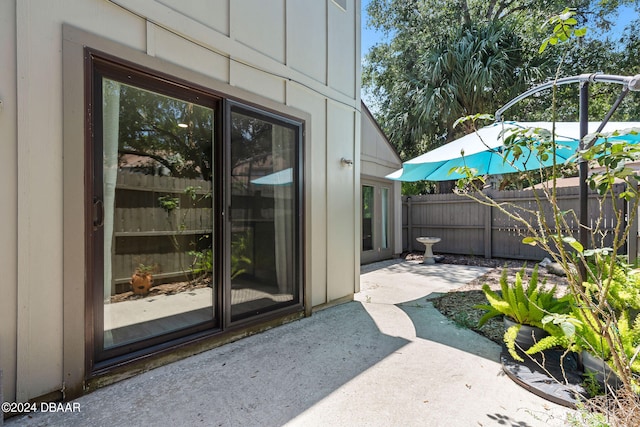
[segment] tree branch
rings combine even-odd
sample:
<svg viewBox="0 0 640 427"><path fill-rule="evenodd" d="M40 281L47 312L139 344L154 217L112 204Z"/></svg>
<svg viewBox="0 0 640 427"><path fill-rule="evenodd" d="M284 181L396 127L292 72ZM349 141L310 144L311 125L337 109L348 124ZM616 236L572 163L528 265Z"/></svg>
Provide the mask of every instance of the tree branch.
<svg viewBox="0 0 640 427"><path fill-rule="evenodd" d="M148 157L160 163L164 166L168 168L172 174L175 172L173 165L164 158L160 156L153 154L134 150L124 149L118 149L118 154L125 154L136 155L144 157Z"/></svg>
<svg viewBox="0 0 640 427"><path fill-rule="evenodd" d="M491 21L491 17L493 13L494 8L495 8L497 0L491 0L488 5L487 11L485 17L487 20Z"/></svg>
<svg viewBox="0 0 640 427"><path fill-rule="evenodd" d="M464 27L470 27L472 23L468 5L467 0L460 0L460 6L462 10L463 24Z"/></svg>

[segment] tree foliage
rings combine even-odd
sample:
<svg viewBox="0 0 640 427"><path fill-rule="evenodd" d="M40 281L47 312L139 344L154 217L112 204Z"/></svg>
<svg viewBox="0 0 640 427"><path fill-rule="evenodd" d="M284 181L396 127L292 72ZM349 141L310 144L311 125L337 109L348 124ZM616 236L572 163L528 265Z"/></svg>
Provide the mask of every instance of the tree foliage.
<svg viewBox="0 0 640 427"><path fill-rule="evenodd" d="M119 144L119 155L135 155L152 159L160 164L171 176L191 178L199 177L210 181L212 172L212 161L213 113L211 109L121 83L120 87Z"/></svg>
<svg viewBox="0 0 640 427"><path fill-rule="evenodd" d="M554 49L539 55L538 50L543 35L549 32L539 24L566 7L565 3L553 0L540 1L418 0L372 0L369 6L370 25L386 33L390 38L388 42L376 45L370 50L363 65L363 87L375 101L375 116L404 160L459 137L471 130L464 128L452 128L453 121L462 116L495 110L521 92L553 77L559 64L563 64L562 75L572 75L595 71L636 74L638 66L632 60L640 45L636 32L628 32L622 41L593 38L575 46L567 55L569 60L563 61ZM587 24L601 34L610 27L619 4L638 4L637 0L601 2L579 0L573 7L580 11L575 17L580 24ZM530 120L547 119L548 99L544 95L512 108L509 118ZM560 91L559 96L576 100L558 111L560 119L574 120L577 116L577 88L567 87ZM595 89L610 92L591 107L594 115L608 109L607 103L616 97L615 88ZM628 115L634 114L638 107L637 99L632 97L620 109ZM623 43L623 49L615 49L616 43Z"/></svg>

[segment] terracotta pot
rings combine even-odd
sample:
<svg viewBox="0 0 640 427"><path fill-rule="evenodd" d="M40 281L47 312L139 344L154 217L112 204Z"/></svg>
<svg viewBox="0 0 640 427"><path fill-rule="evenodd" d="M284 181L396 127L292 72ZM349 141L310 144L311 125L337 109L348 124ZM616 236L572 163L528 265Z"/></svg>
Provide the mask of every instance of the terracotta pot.
<svg viewBox="0 0 640 427"><path fill-rule="evenodd" d="M546 331L538 327L527 325L522 324L519 331L515 341L517 345L524 351L525 351L531 347L537 342L549 335ZM505 316L504 319L505 330L513 326L519 324L511 319Z"/></svg>
<svg viewBox="0 0 640 427"><path fill-rule="evenodd" d="M146 295L151 287L153 282L152 275L148 273L141 273L137 272L132 275L131 281L130 279L131 288L134 294L142 295Z"/></svg>

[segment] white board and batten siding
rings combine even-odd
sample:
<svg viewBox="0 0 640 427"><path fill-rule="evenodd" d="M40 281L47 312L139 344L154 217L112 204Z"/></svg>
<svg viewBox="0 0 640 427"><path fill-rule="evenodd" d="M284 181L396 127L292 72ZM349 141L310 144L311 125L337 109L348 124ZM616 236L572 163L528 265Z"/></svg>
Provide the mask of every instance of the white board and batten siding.
<svg viewBox="0 0 640 427"><path fill-rule="evenodd" d="M4 278L0 285L2 391L6 401L24 401L63 389L63 323L65 274L63 253L64 195L64 169L73 166L64 163L63 152L65 118L62 110L65 94L81 87L63 87L63 28L71 27L189 70L277 104L290 106L309 115L304 149L305 189L305 269L313 306L350 296L358 287L359 270L358 227L360 123L360 1L214 0L5 0L0 3L0 35L4 41L0 53L5 72L0 73L0 158L2 236L0 258ZM355 160L353 168L345 168L339 160L344 156Z"/></svg>

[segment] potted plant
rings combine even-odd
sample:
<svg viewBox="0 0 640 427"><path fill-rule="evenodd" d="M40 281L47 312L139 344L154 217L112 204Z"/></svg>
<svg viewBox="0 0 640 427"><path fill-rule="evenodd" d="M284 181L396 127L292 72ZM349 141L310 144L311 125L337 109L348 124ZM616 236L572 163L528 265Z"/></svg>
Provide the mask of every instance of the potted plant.
<svg viewBox="0 0 640 427"><path fill-rule="evenodd" d="M640 350L640 320L638 313L640 306L640 275L637 270L633 270L623 257L613 255L604 251L593 251L588 264L590 275L584 285L584 292L575 296L581 303L576 305L573 315L581 324L577 334L577 342L581 349L582 362L586 373L593 372L601 386L607 384L614 389L621 387L620 374L621 367L635 373L640 372L640 362L637 357ZM595 304L596 310L579 310L581 306L587 306L587 300ZM608 341L605 336L616 337ZM618 357L617 364L614 355Z"/></svg>
<svg viewBox="0 0 640 427"><path fill-rule="evenodd" d="M132 276L130 282L131 288L133 293L139 295L146 295L149 291L153 283L152 271L154 270L154 266L147 266L143 264L139 264Z"/></svg>
<svg viewBox="0 0 640 427"><path fill-rule="evenodd" d="M611 351L606 341L602 340L602 334L594 329L593 314L589 313L578 312L573 315L577 318L583 319L576 335L577 345L580 349L580 358L585 375L593 374L595 380L599 385L601 390L605 390L605 383L615 389L619 387L619 381L617 376L607 360L611 359Z"/></svg>
<svg viewBox="0 0 640 427"><path fill-rule="evenodd" d="M516 346L525 351L536 346L548 348L557 345L558 337L563 335L557 332L559 326L551 322L543 323L543 318L552 313L562 314L570 311L570 296L556 298L557 286L547 289L538 280L538 265L535 265L527 287L524 286L525 266L517 273L513 284L509 284L507 278L507 269L503 270L500 282L501 288L501 293L494 292L486 283L482 288L489 304L478 305L474 308L486 310L486 312L479 321L478 326L482 326L490 319L500 315L504 316L505 327L504 342L510 354L515 360L523 361L522 357L516 350Z"/></svg>
<svg viewBox="0 0 640 427"><path fill-rule="evenodd" d="M637 314L640 306L640 277L637 270L633 270L618 257L594 255L588 264L590 276L581 291L573 294L572 311L568 314L555 314L544 317L542 323L569 324L572 327L563 327L553 332L558 338L558 344L579 354L585 374L593 377L603 391L609 388L615 390L622 386L619 369L621 365L627 367L634 374L640 373L640 361L637 356L640 351L640 318ZM540 343L526 351L541 351L546 349ZM616 364L614 354L625 359ZM612 353L611 342L614 346L616 351ZM606 339L607 335L616 339ZM634 386L639 387L634 378Z"/></svg>

